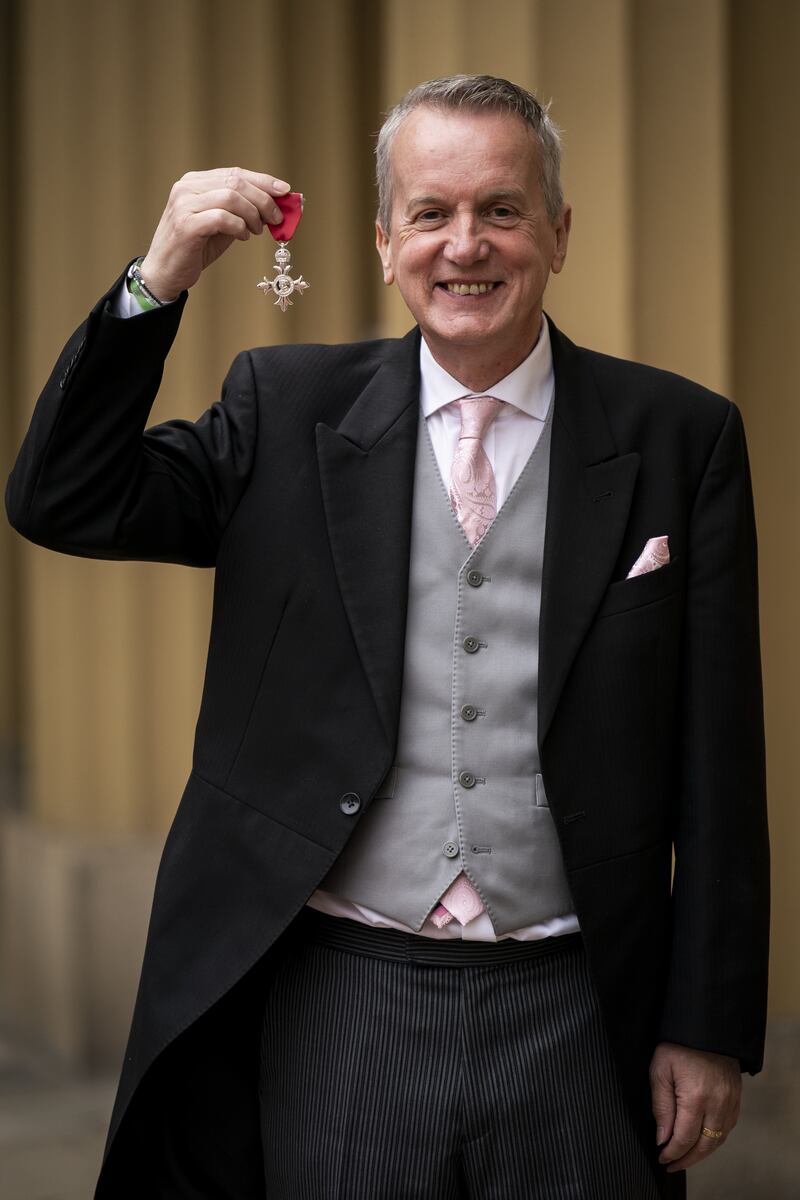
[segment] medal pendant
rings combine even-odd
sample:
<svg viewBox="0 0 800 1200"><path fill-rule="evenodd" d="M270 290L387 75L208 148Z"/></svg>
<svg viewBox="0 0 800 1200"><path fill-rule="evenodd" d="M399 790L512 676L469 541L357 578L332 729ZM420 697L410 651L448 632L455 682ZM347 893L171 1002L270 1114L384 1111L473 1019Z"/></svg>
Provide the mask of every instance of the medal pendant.
<svg viewBox="0 0 800 1200"><path fill-rule="evenodd" d="M288 244L298 226L303 210L303 195L292 191L285 196L274 198L284 217L280 224L267 226L278 244L275 254L275 262L273 268L276 276L271 280L265 276L261 282L256 285L266 296L271 293L275 295L275 303L284 313L293 303L292 296L296 293L302 294L310 286L301 275L296 278L292 277L291 256Z"/></svg>
<svg viewBox="0 0 800 1200"><path fill-rule="evenodd" d="M271 292L276 296L275 304L279 306L283 312L294 303L290 298L295 292L303 293L310 285L304 281L301 274L296 280L291 274L291 253L286 242L280 241L275 253L275 264L273 269L276 273L275 278L270 280L265 276L262 281L256 285L266 295Z"/></svg>

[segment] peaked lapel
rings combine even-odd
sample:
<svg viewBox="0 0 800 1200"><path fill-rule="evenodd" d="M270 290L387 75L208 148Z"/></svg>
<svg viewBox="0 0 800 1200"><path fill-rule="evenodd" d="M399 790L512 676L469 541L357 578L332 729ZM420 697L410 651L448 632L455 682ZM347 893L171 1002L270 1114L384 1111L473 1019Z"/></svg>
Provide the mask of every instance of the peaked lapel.
<svg viewBox="0 0 800 1200"><path fill-rule="evenodd" d="M335 430L321 422L316 429L318 461L329 537L340 590L354 640L391 749L394 745L399 714L407 607L411 522L419 395L419 331L415 329L400 341L389 343L384 360ZM570 668L610 580L625 531L640 461L638 453L619 456L596 386L582 353L549 321L556 380L543 569L539 661L539 742L543 744Z"/></svg>
<svg viewBox="0 0 800 1200"><path fill-rule="evenodd" d="M384 360L335 430L322 423L316 426L317 454L329 537L340 590L354 640L390 746L393 750L399 716L407 605L413 484L419 405L419 331L415 329L401 340L389 343Z"/></svg>
<svg viewBox="0 0 800 1200"><path fill-rule="evenodd" d="M617 559L627 522L640 462L637 452L619 456L598 391L583 354L550 323L555 379L555 394L544 554L540 624L539 692L539 742L544 742L570 668L610 579Z"/></svg>

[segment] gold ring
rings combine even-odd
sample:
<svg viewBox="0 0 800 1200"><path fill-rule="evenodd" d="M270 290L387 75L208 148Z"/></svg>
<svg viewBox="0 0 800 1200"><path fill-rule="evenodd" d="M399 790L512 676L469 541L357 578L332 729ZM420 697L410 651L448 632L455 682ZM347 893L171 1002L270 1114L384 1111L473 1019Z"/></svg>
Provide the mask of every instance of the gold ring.
<svg viewBox="0 0 800 1200"><path fill-rule="evenodd" d="M723 1130L716 1130L703 1126L701 1131L702 1135L713 1140L717 1140L723 1137Z"/></svg>

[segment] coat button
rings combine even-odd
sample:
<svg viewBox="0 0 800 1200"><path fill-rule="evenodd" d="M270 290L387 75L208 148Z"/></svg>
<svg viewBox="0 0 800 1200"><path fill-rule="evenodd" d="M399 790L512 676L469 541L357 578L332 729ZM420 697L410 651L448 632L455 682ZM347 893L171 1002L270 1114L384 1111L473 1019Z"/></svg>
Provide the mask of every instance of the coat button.
<svg viewBox="0 0 800 1200"><path fill-rule="evenodd" d="M353 815L358 812L361 806L361 800L358 794L350 792L345 794L340 798L339 803L341 811L347 815Z"/></svg>
<svg viewBox="0 0 800 1200"><path fill-rule="evenodd" d="M470 704L466 704L461 707L460 714L463 720L470 722L474 721L478 714L476 707Z"/></svg>
<svg viewBox="0 0 800 1200"><path fill-rule="evenodd" d="M457 856L459 852L457 843L448 840L443 846L443 852L446 857L453 858Z"/></svg>
<svg viewBox="0 0 800 1200"><path fill-rule="evenodd" d="M458 780L462 787L469 789L475 786L476 778L471 772L464 770L459 773Z"/></svg>
<svg viewBox="0 0 800 1200"><path fill-rule="evenodd" d="M476 588L481 586L484 580L484 577L481 572L475 569L472 569L467 572L466 578L469 585Z"/></svg>
<svg viewBox="0 0 800 1200"><path fill-rule="evenodd" d="M476 653L479 648L479 641L477 637L471 635L464 638L462 644L465 651L470 654Z"/></svg>

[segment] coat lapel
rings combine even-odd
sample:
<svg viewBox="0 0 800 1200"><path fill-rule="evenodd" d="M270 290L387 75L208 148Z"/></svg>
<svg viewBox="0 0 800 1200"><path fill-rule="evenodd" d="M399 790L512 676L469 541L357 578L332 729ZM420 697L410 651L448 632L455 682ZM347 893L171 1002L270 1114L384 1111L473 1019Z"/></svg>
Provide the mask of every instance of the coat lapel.
<svg viewBox="0 0 800 1200"><path fill-rule="evenodd" d="M594 380L582 353L550 323L556 385L545 540L540 625L539 706L539 742L543 744L572 663L612 575L626 527L640 461L637 452L619 456Z"/></svg>
<svg viewBox="0 0 800 1200"><path fill-rule="evenodd" d="M413 481L419 405L419 334L417 330L390 346L385 358L336 430L320 422L316 429L318 458L328 531L338 581L353 637L391 748L394 744L398 724L406 622ZM619 456L596 386L581 352L550 322L556 385L543 570L539 662L539 742L543 744L570 668L610 580L626 527L640 461L638 453Z"/></svg>
<svg viewBox="0 0 800 1200"><path fill-rule="evenodd" d="M398 725L406 621L414 468L419 406L419 334L416 329L400 341L391 344L385 358L336 430L322 423L316 426L317 452L329 537L340 590L353 637L390 745L393 749Z"/></svg>

